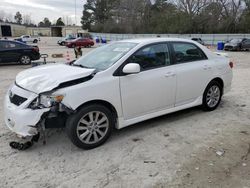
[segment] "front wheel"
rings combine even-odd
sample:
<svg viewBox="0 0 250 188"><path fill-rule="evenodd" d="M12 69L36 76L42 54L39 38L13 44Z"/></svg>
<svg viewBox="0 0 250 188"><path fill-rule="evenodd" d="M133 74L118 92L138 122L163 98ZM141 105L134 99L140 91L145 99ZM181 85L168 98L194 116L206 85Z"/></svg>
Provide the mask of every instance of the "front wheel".
<svg viewBox="0 0 250 188"><path fill-rule="evenodd" d="M207 111L212 111L216 109L220 103L221 102L222 92L222 87L218 82L214 81L213 81L211 82L210 82L205 90L204 94L203 95L203 103L202 105L204 110Z"/></svg>
<svg viewBox="0 0 250 188"><path fill-rule="evenodd" d="M99 146L103 144L110 136L115 123L114 124L115 121L113 116L110 110L104 106L97 104L93 104L84 107L77 112L68 119L66 125L66 132L73 143L75 145L80 148L85 149L91 149Z"/></svg>
<svg viewBox="0 0 250 188"><path fill-rule="evenodd" d="M24 65L27 65L31 63L31 58L28 56L27 55L23 55L20 59L20 63Z"/></svg>

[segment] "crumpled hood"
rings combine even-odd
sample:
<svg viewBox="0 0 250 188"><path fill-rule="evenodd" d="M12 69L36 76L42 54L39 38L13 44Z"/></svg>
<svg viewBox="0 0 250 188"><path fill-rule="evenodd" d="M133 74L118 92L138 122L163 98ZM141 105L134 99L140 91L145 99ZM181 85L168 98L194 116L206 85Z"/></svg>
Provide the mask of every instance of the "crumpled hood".
<svg viewBox="0 0 250 188"><path fill-rule="evenodd" d="M33 68L28 69L18 74L16 78L16 84L23 88L33 92L38 93L37 94L52 90L53 89L57 87L62 83L69 81L78 79L86 77L90 75L94 72L94 69L88 69L61 64L58 64L54 65L46 65L40 66Z"/></svg>

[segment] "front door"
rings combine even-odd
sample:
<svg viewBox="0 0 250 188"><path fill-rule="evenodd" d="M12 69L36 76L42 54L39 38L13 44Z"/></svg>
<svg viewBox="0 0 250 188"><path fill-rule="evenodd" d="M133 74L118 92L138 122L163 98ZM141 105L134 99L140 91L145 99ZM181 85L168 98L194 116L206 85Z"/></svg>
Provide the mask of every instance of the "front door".
<svg viewBox="0 0 250 188"><path fill-rule="evenodd" d="M127 60L126 63L138 63L141 68L141 72L137 74L125 75L120 77L120 86L122 103L124 119L127 120L161 110L173 107L174 106L176 86L176 76L174 68L171 64L168 45L164 43L154 44L144 47L138 51Z"/></svg>

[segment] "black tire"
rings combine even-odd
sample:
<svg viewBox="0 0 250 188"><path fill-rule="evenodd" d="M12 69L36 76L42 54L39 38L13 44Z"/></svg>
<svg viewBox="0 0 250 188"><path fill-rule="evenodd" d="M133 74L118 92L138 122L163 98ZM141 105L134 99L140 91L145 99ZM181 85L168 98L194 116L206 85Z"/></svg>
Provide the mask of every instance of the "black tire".
<svg viewBox="0 0 250 188"><path fill-rule="evenodd" d="M78 111L74 114L69 117L66 123L66 132L68 136L74 145L80 148L85 149L92 149L97 147L105 143L106 141L110 136L115 124L115 119L112 113L109 109L102 105L96 104L92 104L83 107ZM98 134L100 138L97 142L90 143L86 143L87 141L81 140L79 137L88 132L83 138L84 140L87 136L87 140L90 134L91 134L89 141L90 141L92 137L95 141L95 139L93 131L95 131L95 135L98 132L94 130L94 126L95 125L92 125L84 126L88 124L83 124L79 122L83 119L86 120L84 121L90 123L84 118L88 118L90 113L97 113L99 112L107 117L108 126L107 127L103 128L98 128L98 130L103 129L103 132L105 128L105 133L104 133L102 138L101 138L101 134L98 133ZM78 130L79 127L84 127L84 130ZM92 114L92 120L94 116L93 114ZM98 126L102 126L101 124ZM88 130L91 129L92 127L92 130ZM89 121L91 121L90 118ZM100 118L99 121L101 121ZM97 119L96 122L98 122ZM79 132L82 131L82 133ZM106 126L106 122L105 125Z"/></svg>
<svg viewBox="0 0 250 188"><path fill-rule="evenodd" d="M64 46L65 46L66 43L65 42L61 42L61 45Z"/></svg>
<svg viewBox="0 0 250 188"><path fill-rule="evenodd" d="M32 42L34 43L38 43L38 40L36 39Z"/></svg>
<svg viewBox="0 0 250 188"><path fill-rule="evenodd" d="M77 45L73 44L72 43L71 48L75 48L76 46Z"/></svg>
<svg viewBox="0 0 250 188"><path fill-rule="evenodd" d="M222 88L221 84L220 84L216 81L211 81L206 88L203 95L203 102L202 107L204 111L212 111L216 109L219 105L220 104L223 92L223 88ZM214 90L211 88L218 88L219 90L219 94L212 93L214 94L214 97L213 97L215 101L213 105L210 103L209 105L209 101L212 102L209 99L209 95L211 94L211 90ZM216 99L217 97L217 101Z"/></svg>
<svg viewBox="0 0 250 188"><path fill-rule="evenodd" d="M19 60L20 64L24 65L28 65L31 64L31 59L28 55L24 55L22 56L21 56Z"/></svg>

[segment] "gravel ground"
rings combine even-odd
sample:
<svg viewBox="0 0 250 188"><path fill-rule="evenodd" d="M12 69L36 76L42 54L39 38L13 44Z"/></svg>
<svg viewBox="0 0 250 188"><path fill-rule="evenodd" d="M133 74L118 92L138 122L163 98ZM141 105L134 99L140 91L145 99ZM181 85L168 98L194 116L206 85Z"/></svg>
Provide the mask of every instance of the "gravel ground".
<svg viewBox="0 0 250 188"><path fill-rule="evenodd" d="M214 112L204 112L199 108L194 108L164 116L140 123L121 130L116 130L106 144L93 150L81 150L72 145L63 130L47 130L47 145L42 145L41 141L28 150L21 152L11 149L8 145L9 141L17 140L16 136L5 127L3 119L3 108L0 108L0 187L39 188L49 188L60 187L64 188L77 187L122 187L126 188L155 187L208 187L245 188L250 187L250 128L249 124L250 114L250 86L249 82L250 78L250 52L229 52L230 57L235 61L234 75L232 91L224 96L220 107ZM14 80L17 73L30 66L4 65L0 67L0 101L2 105L5 92L8 87ZM41 53L61 53L66 54L68 50L73 59L73 50L56 46L50 41L46 43L42 41L40 45ZM49 60L66 62L65 58L55 59ZM85 53L91 49L83 49Z"/></svg>

